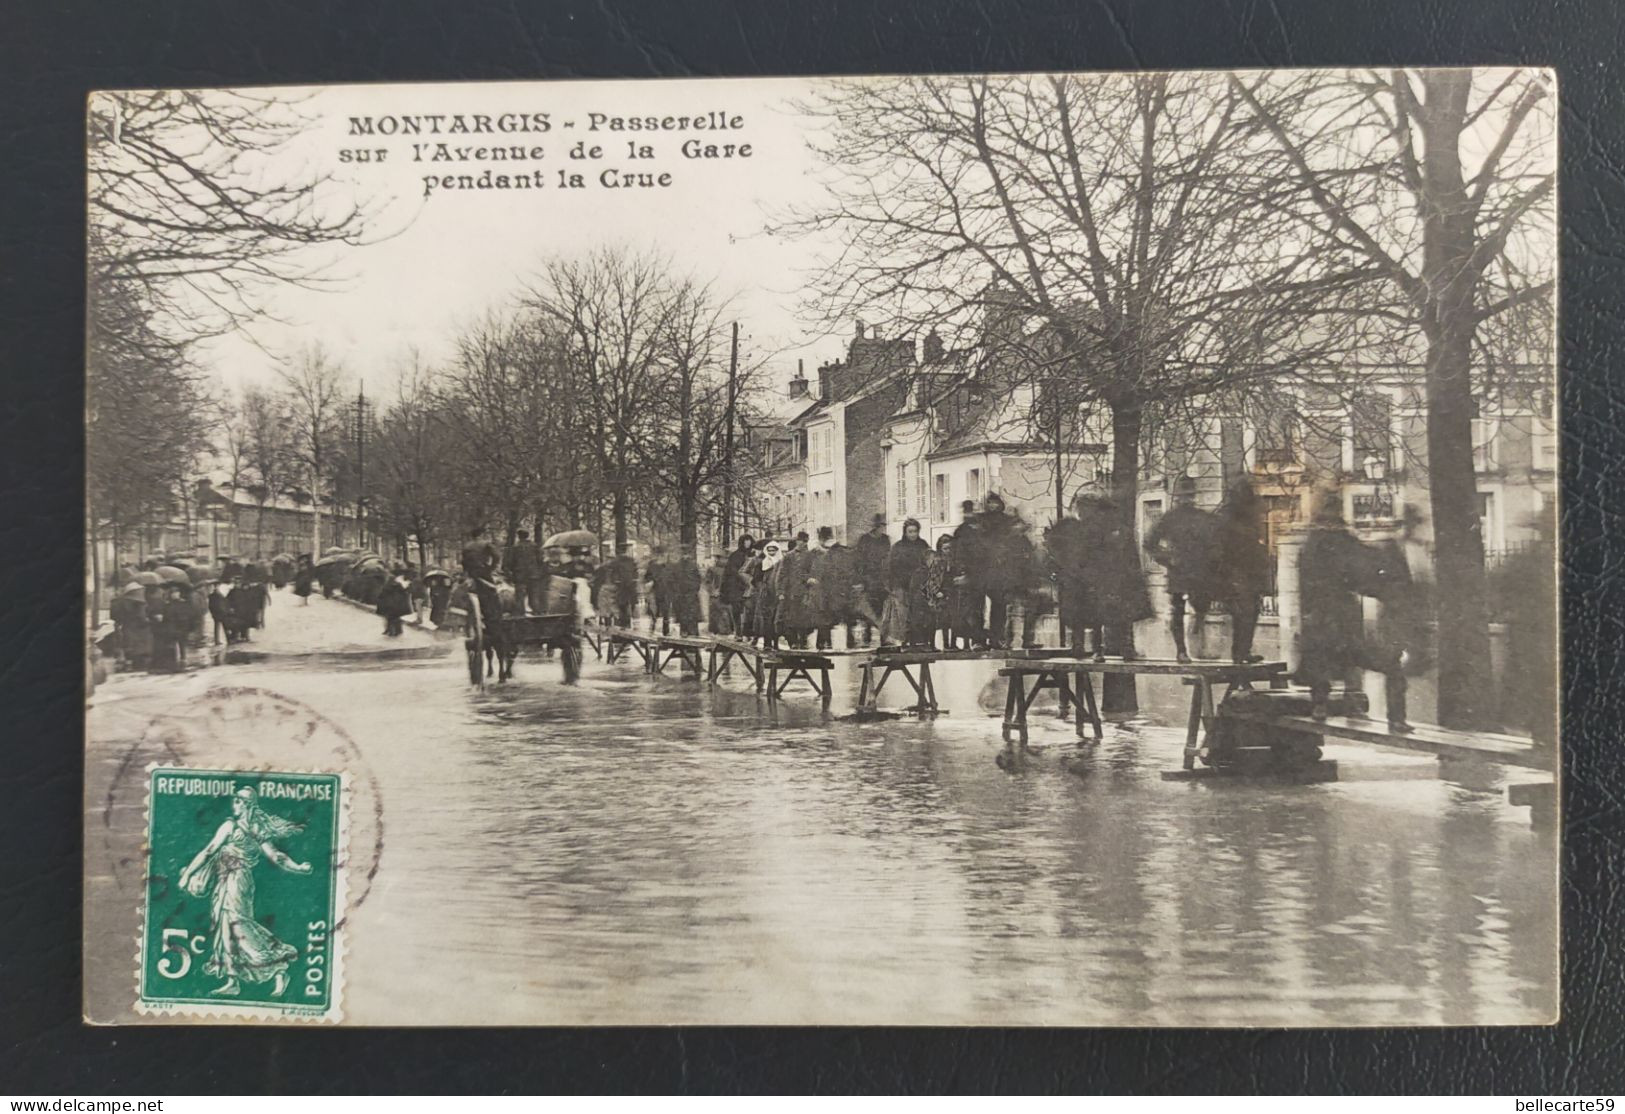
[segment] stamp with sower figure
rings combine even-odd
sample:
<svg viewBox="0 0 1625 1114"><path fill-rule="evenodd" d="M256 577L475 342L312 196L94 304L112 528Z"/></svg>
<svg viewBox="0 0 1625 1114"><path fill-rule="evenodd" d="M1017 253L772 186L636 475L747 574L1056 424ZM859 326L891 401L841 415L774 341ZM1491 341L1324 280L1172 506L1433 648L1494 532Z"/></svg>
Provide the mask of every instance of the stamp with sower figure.
<svg viewBox="0 0 1625 1114"><path fill-rule="evenodd" d="M184 1016L235 1016L266 1020L339 1020L342 985L340 936L347 833L347 783L338 773L237 771L152 766L148 783L147 870L137 974L139 1012Z"/></svg>

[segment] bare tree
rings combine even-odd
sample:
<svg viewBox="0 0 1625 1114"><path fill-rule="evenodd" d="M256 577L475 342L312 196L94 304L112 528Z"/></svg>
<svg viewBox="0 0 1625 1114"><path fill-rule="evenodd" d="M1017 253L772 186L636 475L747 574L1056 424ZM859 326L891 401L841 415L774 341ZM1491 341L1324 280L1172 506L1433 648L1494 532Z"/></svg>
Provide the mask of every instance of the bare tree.
<svg viewBox="0 0 1625 1114"><path fill-rule="evenodd" d="M251 481L251 491L257 502L256 527L256 556L262 556L266 508L289 488L296 463L292 441L292 419L287 407L275 394L262 388L252 387L244 392L241 406L246 435L247 473Z"/></svg>
<svg viewBox="0 0 1625 1114"><path fill-rule="evenodd" d="M617 551L627 544L629 515L645 472L640 448L653 442L648 432L662 383L662 358L670 353L671 323L676 307L667 260L609 248L581 260L547 260L527 294L527 304L560 342L592 425L587 443L608 493Z"/></svg>
<svg viewBox="0 0 1625 1114"><path fill-rule="evenodd" d="M1439 717L1447 726L1482 726L1491 717L1489 640L1472 425L1479 400L1508 385L1506 373L1537 368L1548 381L1554 258L1555 113L1548 74L1539 71L1397 70L1356 76L1317 73L1274 77L1261 87L1232 77L1231 85L1288 159L1306 230L1362 266L1375 270L1388 295L1370 297L1371 312L1403 337L1419 337L1425 354L1426 453L1438 582Z"/></svg>
<svg viewBox="0 0 1625 1114"><path fill-rule="evenodd" d="M437 391L434 374L422 363L418 353L412 351L402 371L397 400L386 411L379 424L373 456L378 479L375 498L380 527L401 538L416 538L420 568L427 568L430 545L444 542L447 525L456 523L451 463L452 427Z"/></svg>
<svg viewBox="0 0 1625 1114"><path fill-rule="evenodd" d="M258 296L267 286L285 283L316 284L323 281L324 246L360 244L372 214L318 173L268 180L264 166L312 125L299 100L277 92L197 90L95 93L88 112L89 205L92 228L89 281L94 288L116 284L140 287L160 332L179 337L218 335L254 318L262 309Z"/></svg>
<svg viewBox="0 0 1625 1114"><path fill-rule="evenodd" d="M308 478L312 510L312 558L321 555L320 524L324 482L329 476L343 435L340 420L345 391L343 368L319 347L311 345L279 369L291 430L292 455L303 467Z"/></svg>
<svg viewBox="0 0 1625 1114"><path fill-rule="evenodd" d="M1130 537L1143 440L1150 427L1189 406L1270 381L1336 345L1343 322L1322 310L1363 277L1358 268L1329 268L1330 249L1295 226L1291 213L1271 200L1282 191L1282 156L1242 118L1246 101L1221 74L917 78L849 81L805 108L829 124L819 152L837 173L824 203L783 223L786 231L837 244L817 278L817 311L831 321L865 310L917 328L941 326L968 338L997 392L1028 400L1033 424L1054 429L1058 404L1073 414L1058 442L1082 438L1090 413L1109 413L1113 483ZM1131 629L1107 632L1120 645L1131 644ZM1131 703L1132 690L1113 693L1113 703Z"/></svg>
<svg viewBox="0 0 1625 1114"><path fill-rule="evenodd" d="M659 490L676 501L679 544L686 555L696 559L701 516L737 465L728 455L728 422L738 420L741 398L748 399L760 371L760 362L747 359L743 365L730 370L733 324L727 320L731 304L695 279L673 279L662 296L668 300L650 400L650 420L633 443L634 451L652 475ZM730 390L736 403L730 412Z"/></svg>

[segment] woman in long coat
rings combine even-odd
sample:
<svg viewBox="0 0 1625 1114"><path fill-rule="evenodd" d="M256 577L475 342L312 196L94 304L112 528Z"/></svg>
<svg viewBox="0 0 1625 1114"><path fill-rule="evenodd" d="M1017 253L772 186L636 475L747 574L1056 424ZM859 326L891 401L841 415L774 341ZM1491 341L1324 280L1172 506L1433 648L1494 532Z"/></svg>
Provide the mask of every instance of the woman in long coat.
<svg viewBox="0 0 1625 1114"><path fill-rule="evenodd" d="M753 598L754 614L754 628L764 647L773 648L777 645L778 632L776 622L781 594L782 574L782 556L780 543L769 541L764 543L762 556L757 569L759 575L756 580Z"/></svg>
<svg viewBox="0 0 1625 1114"><path fill-rule="evenodd" d="M887 561L886 576L889 592L885 607L881 633L881 645L894 644L918 645L928 640L928 634L922 634L912 612L923 607L923 599L916 603L913 595L916 578L922 574L932 554L930 546L920 537L921 527L917 520L908 517L904 522L902 539L892 545Z"/></svg>
<svg viewBox="0 0 1625 1114"><path fill-rule="evenodd" d="M808 635L816 628L816 604L811 595L812 553L805 545L799 545L783 558L781 564L777 627L778 633L786 639L792 648L806 649Z"/></svg>

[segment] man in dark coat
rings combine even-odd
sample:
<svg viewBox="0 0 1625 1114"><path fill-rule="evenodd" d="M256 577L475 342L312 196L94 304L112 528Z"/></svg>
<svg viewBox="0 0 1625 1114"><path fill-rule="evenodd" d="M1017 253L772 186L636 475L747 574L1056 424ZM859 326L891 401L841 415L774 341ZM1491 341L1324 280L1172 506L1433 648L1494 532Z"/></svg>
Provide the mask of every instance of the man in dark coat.
<svg viewBox="0 0 1625 1114"><path fill-rule="evenodd" d="M520 613L539 614L544 613L548 573L540 550L531 538L528 530L521 529L516 532L516 542L507 549L501 566L513 583Z"/></svg>
<svg viewBox="0 0 1625 1114"><path fill-rule="evenodd" d="M247 584L240 575L234 581L227 598L227 610L230 620L227 629L227 643L247 641L257 611L256 588Z"/></svg>
<svg viewBox="0 0 1625 1114"><path fill-rule="evenodd" d="M1189 476L1179 476L1172 488L1173 505L1158 521L1144 541L1145 550L1167 570L1167 590L1170 602L1170 626L1179 662L1191 662L1186 640L1185 615L1187 600L1193 612L1192 623L1199 631L1205 622L1213 594L1213 568L1217 545L1216 523L1213 516L1195 506L1196 484Z"/></svg>
<svg viewBox="0 0 1625 1114"><path fill-rule="evenodd" d="M489 641L499 652L506 648L502 643L504 626L496 621L502 614L501 601L495 579L502 557L481 524L470 528L468 539L460 554L461 567L470 582L478 603Z"/></svg>
<svg viewBox="0 0 1625 1114"><path fill-rule="evenodd" d="M667 557L664 546L656 545L653 550L650 561L647 566L644 579L653 605L654 618L658 621L659 631L662 635L669 635L676 601L676 564Z"/></svg>
<svg viewBox="0 0 1625 1114"><path fill-rule="evenodd" d="M399 637L403 632L402 618L412 611L408 583L403 569L397 569L379 591L375 612L385 619L384 634L389 637Z"/></svg>
<svg viewBox="0 0 1625 1114"><path fill-rule="evenodd" d="M736 634L742 631L741 605L748 590L748 583L745 577L745 568L751 557L756 541L749 535L742 535L739 540L736 549L729 554L724 565L718 594L721 602L729 613L729 628Z"/></svg>
<svg viewBox="0 0 1625 1114"><path fill-rule="evenodd" d="M888 591L887 569L892 543L886 531L886 516L878 512L873 516L870 530L858 539L853 553L855 582L853 603L863 618L865 646L872 645L876 626L887 601Z"/></svg>
<svg viewBox="0 0 1625 1114"><path fill-rule="evenodd" d="M232 626L232 619L228 604L228 589L221 583L217 581L211 584L207 599L207 609L213 625L213 644L220 645L223 632L229 642Z"/></svg>
<svg viewBox="0 0 1625 1114"><path fill-rule="evenodd" d="M811 554L810 579L814 581L815 623L818 632L816 645L818 649L833 649L832 631L835 625L844 624L847 629L847 646L851 647L855 640L855 619L852 602L855 569L851 549L835 540L832 527L822 526L818 528L819 545Z"/></svg>
<svg viewBox="0 0 1625 1114"><path fill-rule="evenodd" d="M973 537L974 563L968 562L971 589L987 600L987 636L990 646L1001 649L1008 648L1007 613L1012 595L1023 590L1025 569L1021 544L1024 527L1016 516L1007 512L1002 497L991 492L985 499L982 512L976 516Z"/></svg>
<svg viewBox="0 0 1625 1114"><path fill-rule="evenodd" d="M979 571L986 561L979 531L979 519L974 501L966 500L961 503L961 523L953 534L950 569L957 599L957 613L954 618L955 633L963 637L967 648L986 648L988 630L984 625L984 598L979 580Z"/></svg>
<svg viewBox="0 0 1625 1114"><path fill-rule="evenodd" d="M1242 664L1262 660L1251 652L1262 597L1269 586L1269 556L1264 540L1264 508L1249 479L1242 477L1232 487L1218 513L1218 543L1214 571L1214 590L1225 604L1232 620L1231 654L1233 663Z"/></svg>
<svg viewBox="0 0 1625 1114"><path fill-rule="evenodd" d="M671 564L672 609L682 635L693 638L699 634L700 612L700 596L703 584L703 578L696 560L685 552Z"/></svg>
<svg viewBox="0 0 1625 1114"><path fill-rule="evenodd" d="M1132 531L1114 494L1082 494L1075 505L1082 528L1083 556L1082 578L1088 586L1085 600L1094 640L1094 659L1104 661L1106 637L1125 640L1118 648L1125 660L1133 659L1132 630L1135 623L1154 615L1138 550L1134 543ZM1106 491L1114 492L1115 488L1109 484Z"/></svg>
<svg viewBox="0 0 1625 1114"><path fill-rule="evenodd" d="M1299 677L1310 685L1314 719L1327 718L1332 677L1342 677L1347 691L1358 686L1358 670L1367 669L1385 674L1389 727L1396 732L1410 731L1405 715L1406 687L1401 649L1366 639L1361 595L1378 596L1401 579L1388 554L1389 567L1384 571L1384 554L1356 538L1345 525L1341 493L1333 492L1322 502L1299 558L1299 587L1302 618ZM1409 585L1408 570L1402 578Z"/></svg>
<svg viewBox="0 0 1625 1114"><path fill-rule="evenodd" d="M622 628L630 628L638 592L638 570L636 560L624 545L617 555L598 569L594 575L595 599L601 601L600 610L609 616L612 625ZM607 600L604 593L605 588L609 588Z"/></svg>
<svg viewBox="0 0 1625 1114"><path fill-rule="evenodd" d="M775 630L794 649L807 649L808 636L817 626L817 602L814 596L816 588L812 581L813 553L805 543L798 543L780 560L777 608Z"/></svg>

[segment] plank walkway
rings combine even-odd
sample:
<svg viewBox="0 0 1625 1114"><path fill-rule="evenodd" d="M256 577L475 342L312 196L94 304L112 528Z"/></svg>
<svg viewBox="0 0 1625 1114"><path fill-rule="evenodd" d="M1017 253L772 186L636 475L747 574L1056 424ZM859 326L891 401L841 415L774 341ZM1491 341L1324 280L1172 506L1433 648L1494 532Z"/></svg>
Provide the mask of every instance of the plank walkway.
<svg viewBox="0 0 1625 1114"><path fill-rule="evenodd" d="M1203 731L1211 726L1216 716L1213 687L1219 683L1232 687L1257 681L1273 684L1283 683L1287 665L1283 662L1264 662L1242 665L1225 662L1182 662L1166 659L1146 659L1049 657L1011 661L998 674L1009 679L1002 732L1005 743L1026 747L1028 740L1028 711L1041 691L1055 688L1060 696L1060 714L1065 716L1070 705L1074 712L1074 730L1082 739L1088 726L1097 741L1104 735L1092 681L1092 675L1179 676L1189 679L1193 687L1184 760L1185 769L1193 769Z"/></svg>
<svg viewBox="0 0 1625 1114"><path fill-rule="evenodd" d="M1334 716L1321 721L1305 716L1253 711L1220 710L1223 716L1331 738L1432 754L1450 759L1471 759L1550 772L1554 767L1552 752L1534 746L1529 738L1486 732L1463 732L1430 724L1416 723L1410 733L1393 732L1383 720Z"/></svg>

